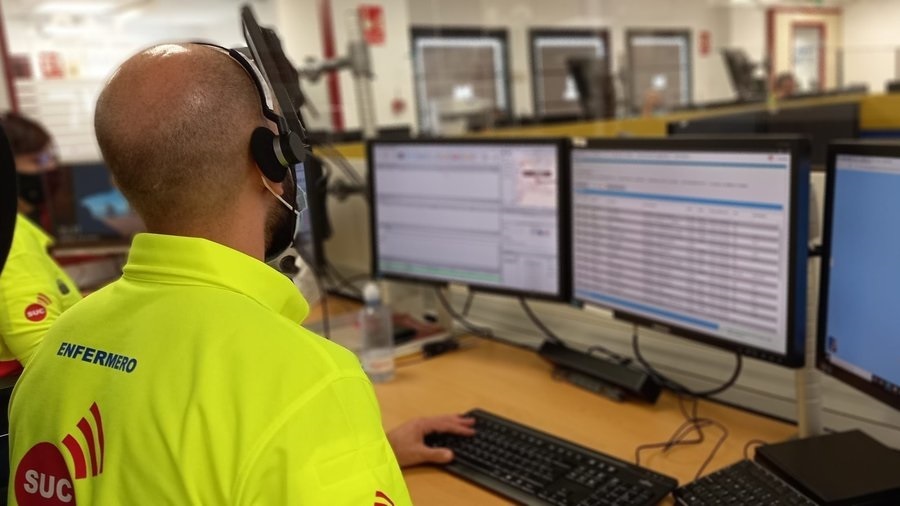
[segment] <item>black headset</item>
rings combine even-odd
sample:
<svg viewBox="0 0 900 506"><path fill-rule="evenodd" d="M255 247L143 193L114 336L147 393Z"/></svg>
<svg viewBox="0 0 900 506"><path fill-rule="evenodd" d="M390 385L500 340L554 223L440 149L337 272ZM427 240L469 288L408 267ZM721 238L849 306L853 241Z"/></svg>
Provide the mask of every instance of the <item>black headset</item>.
<svg viewBox="0 0 900 506"><path fill-rule="evenodd" d="M288 173L292 172L293 166L305 160L307 148L303 141L298 133L292 132L286 120L273 109L274 103L265 79L257 66L247 55L236 49L230 49L217 45L205 42L194 42L197 44L213 48L224 52L244 68L256 87L264 116L278 126L278 135L265 127L258 127L253 131L250 141L251 154L264 175L270 181L279 183L284 181Z"/></svg>

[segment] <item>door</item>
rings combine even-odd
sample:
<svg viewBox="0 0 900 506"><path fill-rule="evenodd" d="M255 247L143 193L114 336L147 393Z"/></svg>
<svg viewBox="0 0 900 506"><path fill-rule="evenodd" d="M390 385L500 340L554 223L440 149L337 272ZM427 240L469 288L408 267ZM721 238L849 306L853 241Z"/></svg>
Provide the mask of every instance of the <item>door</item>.
<svg viewBox="0 0 900 506"><path fill-rule="evenodd" d="M826 74L825 61L826 31L825 25L820 23L794 23L792 27L792 70L800 92L816 92L823 90Z"/></svg>

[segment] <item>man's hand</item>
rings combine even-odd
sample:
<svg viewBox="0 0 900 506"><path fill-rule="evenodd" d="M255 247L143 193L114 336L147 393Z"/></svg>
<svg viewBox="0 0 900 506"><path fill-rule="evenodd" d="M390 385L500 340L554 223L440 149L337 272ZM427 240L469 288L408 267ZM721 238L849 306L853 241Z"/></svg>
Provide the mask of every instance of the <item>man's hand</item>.
<svg viewBox="0 0 900 506"><path fill-rule="evenodd" d="M447 463L453 460L453 454L451 450L446 448L432 448L425 445L424 439L426 435L437 432L469 436L476 434L473 428L475 419L454 415L446 415L436 417L413 419L390 431L387 435L400 467L408 467L425 463Z"/></svg>

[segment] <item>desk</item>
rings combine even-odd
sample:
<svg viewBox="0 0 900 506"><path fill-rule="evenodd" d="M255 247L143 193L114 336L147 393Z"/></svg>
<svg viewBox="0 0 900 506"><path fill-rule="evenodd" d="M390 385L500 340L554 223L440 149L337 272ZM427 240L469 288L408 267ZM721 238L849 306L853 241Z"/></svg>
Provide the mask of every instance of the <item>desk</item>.
<svg viewBox="0 0 900 506"><path fill-rule="evenodd" d="M618 403L551 378L551 366L529 351L479 339L463 339L464 349L426 361L408 363L398 368L394 381L375 386L386 428L393 427L408 419L425 415L463 412L474 407L480 407L519 422L628 461L634 462L634 449L641 444L666 440L683 421L675 395L664 393L656 405L633 402ZM710 402L700 402L700 416L710 417L724 424L731 433L706 472L717 469L742 459L744 446L751 438L774 442L789 438L796 431L793 426ZM508 504L503 499L435 468L412 468L404 473L415 504L433 506L466 504L477 505ZM713 447L719 434L717 429L709 428L707 441L700 445L673 449L666 456L653 449L642 454L642 465L676 478L682 483L690 481Z"/></svg>
<svg viewBox="0 0 900 506"><path fill-rule="evenodd" d="M666 441L683 421L676 397L665 391L655 406L634 401L619 403L551 378L552 367L532 352L495 342L465 337L461 350L428 360L402 359L392 382L375 385L385 427L389 429L411 418L448 413L460 413L478 407L630 462L634 461L634 449L641 444ZM741 460L746 442L756 438L768 442L782 441L792 436L796 430L794 426L718 404L704 401L700 403L699 416L711 418L725 425L729 431L729 437L707 468L709 472ZM429 506L469 504L478 506L508 504L502 498L433 467L418 467L404 472L414 503ZM708 428L708 439L701 445L676 448L665 455L653 449L642 453L642 465L678 479L680 484L690 482L720 435L718 429ZM336 314L355 309L358 305L332 297L329 301L329 313ZM320 308L315 308L310 319L315 321L320 315Z"/></svg>

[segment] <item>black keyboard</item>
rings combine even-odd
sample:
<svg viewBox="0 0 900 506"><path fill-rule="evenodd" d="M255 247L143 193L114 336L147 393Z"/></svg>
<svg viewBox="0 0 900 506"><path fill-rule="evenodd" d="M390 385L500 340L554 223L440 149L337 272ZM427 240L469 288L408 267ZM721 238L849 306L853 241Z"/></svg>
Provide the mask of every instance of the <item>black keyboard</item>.
<svg viewBox="0 0 900 506"><path fill-rule="evenodd" d="M815 506L816 504L760 465L749 460L744 460L710 474L675 490L674 495L678 504L689 506L715 505L720 506L732 505L751 506L779 506L792 505Z"/></svg>
<svg viewBox="0 0 900 506"><path fill-rule="evenodd" d="M520 503L531 505L594 506L655 505L677 486L676 480L555 437L481 410L474 410L465 415L476 418L474 437L457 436L446 434L432 434L425 438L428 445L450 447L454 452L455 460L446 466L446 470Z"/></svg>

